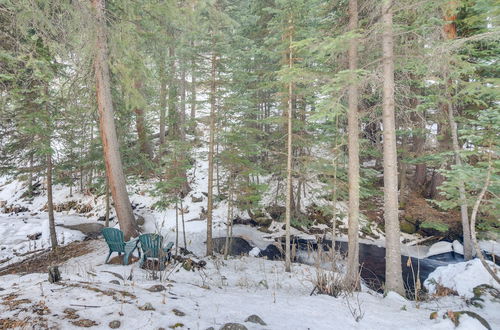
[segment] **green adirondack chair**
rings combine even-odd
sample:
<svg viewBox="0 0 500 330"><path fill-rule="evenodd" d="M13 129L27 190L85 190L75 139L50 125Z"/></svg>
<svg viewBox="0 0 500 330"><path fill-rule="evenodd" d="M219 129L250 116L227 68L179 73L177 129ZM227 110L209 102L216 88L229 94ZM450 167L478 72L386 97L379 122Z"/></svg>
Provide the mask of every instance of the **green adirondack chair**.
<svg viewBox="0 0 500 330"><path fill-rule="evenodd" d="M149 258L157 258L160 262L169 260L171 255L170 251L175 243L169 242L166 247L162 247L163 243L163 236L156 234L149 234L144 234L139 236L140 248L142 251L142 257L140 261L140 267Z"/></svg>
<svg viewBox="0 0 500 330"><path fill-rule="evenodd" d="M118 229L114 228L103 228L101 231L108 245L109 249L109 253L106 259L105 263L108 263L110 257L113 252L117 252L119 256L124 252L123 264L128 266L129 258L130 256L137 247L139 242L138 238L133 239L127 242L124 241L124 235L122 231ZM139 249L139 257L141 256Z"/></svg>

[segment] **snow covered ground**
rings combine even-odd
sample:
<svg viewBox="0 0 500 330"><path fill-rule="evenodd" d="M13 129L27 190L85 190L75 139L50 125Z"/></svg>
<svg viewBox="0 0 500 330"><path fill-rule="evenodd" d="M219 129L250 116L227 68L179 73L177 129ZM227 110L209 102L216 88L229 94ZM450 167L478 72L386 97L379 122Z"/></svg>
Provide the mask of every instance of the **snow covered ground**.
<svg viewBox="0 0 500 330"><path fill-rule="evenodd" d="M111 321L120 321L122 329L156 329L176 326L183 329L205 329L209 327L219 328L227 323L233 322L243 324L250 329L455 329L453 321L439 317L433 321L428 317L435 310L440 316L450 310L472 310L482 315L493 328L500 326L500 316L497 303L488 304L484 309L467 307L465 301L457 297L447 297L424 303L414 303L392 293L386 297L365 288L359 295L337 298L321 295L310 296L316 271L312 266L294 264L291 274L285 273L283 263L250 257L232 258L226 262L219 258L207 259L208 263L203 271L188 271L178 266L173 272L170 267L162 273L169 279L152 280L150 271L139 269L136 264L127 266L103 264L107 248L104 242L98 241L94 252L68 261L60 267L63 279L60 284L49 284L45 274L14 275L2 276L0 283L0 314L2 319L26 320L64 329L77 328L78 321L87 320L96 322L94 328L107 329ZM464 314L459 329L482 329L480 322ZM266 326L244 321L251 314L257 314L267 325ZM157 284L163 285L166 291L152 292L147 290ZM360 315L361 319L357 323L355 317ZM110 283L113 279L120 284Z"/></svg>

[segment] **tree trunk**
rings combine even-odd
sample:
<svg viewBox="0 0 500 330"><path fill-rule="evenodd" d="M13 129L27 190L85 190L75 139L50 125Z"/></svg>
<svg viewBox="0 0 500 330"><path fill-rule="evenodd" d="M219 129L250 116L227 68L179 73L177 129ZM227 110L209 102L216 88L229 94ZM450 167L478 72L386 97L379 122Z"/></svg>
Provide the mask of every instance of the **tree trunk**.
<svg viewBox="0 0 500 330"><path fill-rule="evenodd" d="M292 128L293 110L293 106L292 102L293 98L293 85L291 81L288 84L288 96L287 139L287 170L286 203L285 226L285 272L291 272L291 262L290 239L290 229L292 205L292 159L293 153L292 144L293 126ZM292 35L292 22L290 18L289 23L289 52L288 65L291 70L293 66L293 61L292 44L293 40Z"/></svg>
<svg viewBox="0 0 500 330"><path fill-rule="evenodd" d="M106 178L106 183L105 190L106 188L105 197L105 227L109 227L110 211L110 200L109 185L109 181L107 177Z"/></svg>
<svg viewBox="0 0 500 330"><path fill-rule="evenodd" d="M121 229L124 233L126 241L132 236L136 236L138 232L129 198L127 193L124 173L119 148L114 119L108 62L108 56L106 30L106 21L104 13L105 9L105 0L91 0L95 11L97 33L96 48L96 52L94 62L94 67L96 83L97 100L100 123L100 129L106 168L106 172L108 177L117 216Z"/></svg>
<svg viewBox="0 0 500 330"><path fill-rule="evenodd" d="M471 229L469 222L468 214L468 210L465 187L464 181L459 179L458 183L460 204L462 226L463 232L464 260L468 260L472 259L472 254ZM458 168L462 166L461 158L459 153L461 149L458 143L457 125L454 119L452 103L448 101L448 117L452 136L454 155L455 153L455 163ZM449 101L451 97L450 94L448 99Z"/></svg>
<svg viewBox="0 0 500 330"><path fill-rule="evenodd" d="M347 278L353 281L357 281L359 264L359 245L358 241L359 225L359 135L358 112L358 88L354 71L357 70L358 60L358 51L357 53L358 41L355 37L349 41L349 59L350 81L348 93L348 188L349 192L348 215L348 249L347 272ZM356 31L358 23L358 7L357 0L349 0L349 31Z"/></svg>
<svg viewBox="0 0 500 330"><path fill-rule="evenodd" d="M181 139L185 141L186 121L186 79L185 68L183 67L181 71L180 84L181 93L180 108L180 129Z"/></svg>
<svg viewBox="0 0 500 330"><path fill-rule="evenodd" d="M191 65L191 81L190 85L191 93L191 98L190 102L191 104L190 113L191 129L194 135L196 128L196 67L195 58L196 57L192 56ZM191 42L191 46L193 47L195 42Z"/></svg>
<svg viewBox="0 0 500 330"><path fill-rule="evenodd" d="M53 203L52 182L52 155L48 153L47 158L47 206L48 210L49 226L51 245L52 250L55 251L58 247L56 230L55 228L54 207Z"/></svg>
<svg viewBox="0 0 500 330"><path fill-rule="evenodd" d="M160 134L159 138L160 148L159 146L160 151L158 154L158 159L160 159L163 151L162 149L164 145L165 141L166 131L165 127L166 125L166 119L167 97L167 84L166 69L165 67L166 65L164 56L160 56L159 72L160 86L159 96L160 114L159 132Z"/></svg>
<svg viewBox="0 0 500 330"><path fill-rule="evenodd" d="M394 75L393 38L392 7L392 0L384 0L382 6L383 36L382 35L383 61L383 124L384 188L384 212L386 239L386 292L393 291L404 296L405 294L402 277L400 242L400 231L398 215L398 186L396 136L395 130Z"/></svg>
<svg viewBox="0 0 500 330"><path fill-rule="evenodd" d="M209 136L208 168L208 177L207 220L207 256L213 255L212 227L213 218L213 187L214 165L215 132L216 128L215 121L216 123L216 77L217 57L214 49L212 52L211 61L211 72L210 95L210 113Z"/></svg>
<svg viewBox="0 0 500 330"><path fill-rule="evenodd" d="M175 140L180 138L180 123L179 114L177 110L177 81L176 77L175 54L175 49L172 45L169 49L169 56L170 64L169 73L170 79L169 77L168 100L168 124L169 128L168 133L169 138Z"/></svg>
<svg viewBox="0 0 500 330"><path fill-rule="evenodd" d="M471 227L469 223L468 210L465 187L464 181L459 179L458 185L463 235L464 259L468 260L472 259ZM452 145L454 153L456 166L460 168L462 164L460 156L460 150L462 149L459 145L457 127L454 117L451 91L450 90L452 82L448 77L445 77L447 106L448 117L452 141ZM456 39L457 35L457 31L455 22L456 18L455 12L457 4L457 0L453 0L448 3L447 13L445 13L445 20L450 23L444 25L444 31L447 39L450 40ZM449 69L446 67L444 71L448 73Z"/></svg>
<svg viewBox="0 0 500 330"><path fill-rule="evenodd" d="M138 106L134 111L136 116L136 128L138 136L139 144L141 152L148 157L149 160L153 159L153 151L148 137L145 123L145 119L144 110ZM142 85L140 82L136 81L134 85L137 90L140 90Z"/></svg>

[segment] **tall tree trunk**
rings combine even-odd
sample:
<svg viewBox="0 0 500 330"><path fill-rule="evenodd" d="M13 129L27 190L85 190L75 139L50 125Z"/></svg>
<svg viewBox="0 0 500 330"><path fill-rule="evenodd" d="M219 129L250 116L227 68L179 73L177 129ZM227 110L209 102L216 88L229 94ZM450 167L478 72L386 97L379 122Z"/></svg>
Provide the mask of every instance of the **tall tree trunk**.
<svg viewBox="0 0 500 330"><path fill-rule="evenodd" d="M145 118L144 111L141 107L134 108L136 123L136 128L138 136L139 144L141 152L151 160L153 157L153 152L149 138L147 134L147 131L145 123ZM142 86L142 82L136 81L133 86L138 90L140 90Z"/></svg>
<svg viewBox="0 0 500 330"><path fill-rule="evenodd" d="M92 4L95 11L97 32L96 37L96 52L94 62L94 67L96 83L97 100L100 123L100 129L106 168L106 172L108 177L117 216L121 229L124 233L126 241L132 236L136 236L138 232L129 198L127 193L124 173L119 148L114 119L108 62L108 55L106 29L106 21L104 13L105 9L105 0L92 0Z"/></svg>
<svg viewBox="0 0 500 330"><path fill-rule="evenodd" d="M160 150L158 154L158 159L161 159L162 150L165 142L166 130L166 120L167 98L167 84L166 67L165 58L162 56L160 56L159 71L160 86L159 97L160 112L159 133L160 135L159 140L160 146Z"/></svg>
<svg viewBox="0 0 500 330"><path fill-rule="evenodd" d="M47 206L48 210L49 226L51 245L52 250L55 251L58 247L56 231L55 227L54 208L53 201L52 184L52 155L48 153L47 158Z"/></svg>
<svg viewBox="0 0 500 330"><path fill-rule="evenodd" d="M169 77L168 100L168 127L169 125L168 135L170 138L175 140L180 138L180 121L179 114L177 108L177 81L176 77L175 54L175 49L172 45L169 48L169 57L170 62L169 73L170 79Z"/></svg>
<svg viewBox="0 0 500 330"><path fill-rule="evenodd" d="M216 124L216 79L217 57L214 49L213 48L211 58L211 72L210 95L210 113L209 136L208 168L208 177L207 220L207 256L212 255L213 253L212 229L213 215L213 194L214 160L215 136ZM213 46L215 49L215 41L213 38Z"/></svg>
<svg viewBox="0 0 500 330"><path fill-rule="evenodd" d="M358 86L356 80L355 70L357 70L358 60L358 51L357 53L358 42L357 38L351 38L349 45L349 69L351 73L348 95L348 178L349 201L348 210L348 250L347 273L347 278L353 281L357 279L358 275L359 261L359 245L358 241L359 225L359 135L358 112ZM349 31L356 31L358 24L358 7L357 0L349 0Z"/></svg>
<svg viewBox="0 0 500 330"><path fill-rule="evenodd" d="M458 185L463 235L464 259L468 260L472 259L473 250L471 238L471 228L469 222L465 185L463 180L459 179ZM448 120L449 122L453 149L455 158L455 164L457 167L461 167L462 163L460 155L461 148L459 144L458 135L457 124L454 117L454 112L451 91L450 92L452 81L447 77L445 77L446 92ZM456 16L455 12L457 4L457 0L453 0L448 3L447 11L445 14L445 20L450 23L444 25L444 31L448 40L456 39L457 35L457 31L455 22ZM445 75L449 72L449 68L445 67Z"/></svg>
<svg viewBox="0 0 500 330"><path fill-rule="evenodd" d="M190 109L190 113L191 129L194 135L196 128L196 75L196 67L195 56L192 56L191 63L191 76L190 91L191 97L190 104L191 102ZM194 42L192 41L191 40L191 44L192 48L194 46Z"/></svg>
<svg viewBox="0 0 500 330"><path fill-rule="evenodd" d="M292 125L293 115L293 85L291 81L288 84L288 102L287 135L287 169L286 202L285 227L285 272L291 272L291 262L290 239L290 229L292 205L292 163L293 149L292 141L293 129ZM293 40L292 33L292 22L290 18L289 23L289 52L288 65L291 70L293 66L293 59L292 44Z"/></svg>
<svg viewBox="0 0 500 330"><path fill-rule="evenodd" d="M383 123L384 189L384 212L386 239L386 292L393 291L404 296L405 292L402 277L400 241L400 231L398 215L398 186L396 136L395 129L394 72L393 41L392 4L392 0L384 0L382 6L383 36L382 35L383 61Z"/></svg>
<svg viewBox="0 0 500 330"><path fill-rule="evenodd" d="M186 68L182 67L180 81L180 90L181 88L180 95L181 99L180 100L180 129L181 139L185 141L186 121L186 74L185 69Z"/></svg>

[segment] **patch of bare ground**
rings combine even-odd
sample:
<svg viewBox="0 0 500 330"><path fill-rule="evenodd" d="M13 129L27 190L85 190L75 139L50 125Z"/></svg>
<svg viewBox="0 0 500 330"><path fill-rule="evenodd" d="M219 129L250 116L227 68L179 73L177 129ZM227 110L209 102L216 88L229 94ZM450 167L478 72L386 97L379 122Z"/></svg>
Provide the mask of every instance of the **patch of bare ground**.
<svg viewBox="0 0 500 330"><path fill-rule="evenodd" d="M65 246L60 247L55 251L45 251L31 256L19 262L17 262L0 269L0 276L12 274L43 273L47 272L49 266L60 264L70 259L84 255L92 252L95 241L91 240L86 241L79 241L73 242Z"/></svg>

